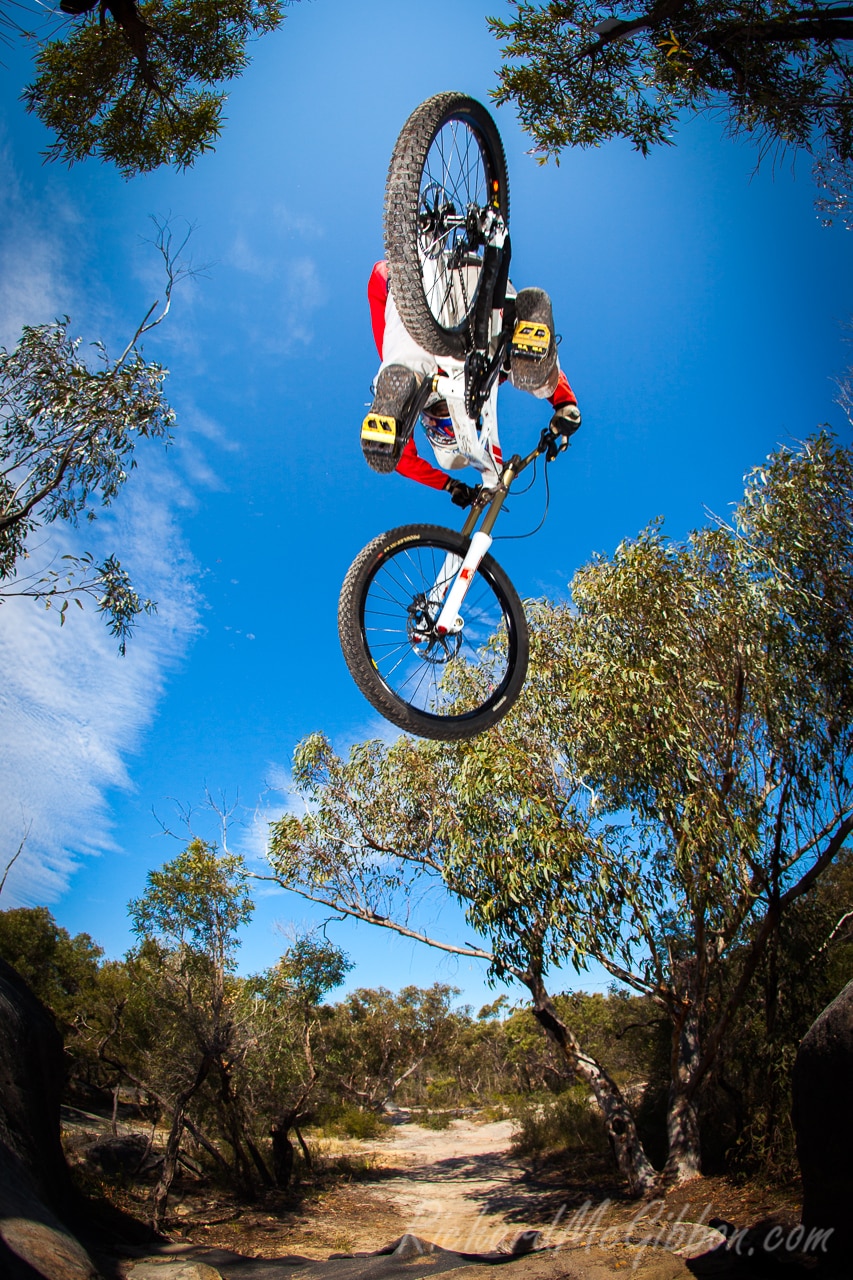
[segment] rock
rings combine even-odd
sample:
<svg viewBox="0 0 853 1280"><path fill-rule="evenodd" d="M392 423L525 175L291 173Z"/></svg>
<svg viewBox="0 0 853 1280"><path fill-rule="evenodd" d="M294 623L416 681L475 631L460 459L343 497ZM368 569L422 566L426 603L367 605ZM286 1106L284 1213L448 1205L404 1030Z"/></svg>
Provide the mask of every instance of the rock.
<svg viewBox="0 0 853 1280"><path fill-rule="evenodd" d="M410 1233L405 1233L396 1243L395 1247L391 1251L391 1256L400 1261L405 1261L414 1258L434 1253L437 1247L434 1243L422 1240L418 1237Z"/></svg>
<svg viewBox="0 0 853 1280"><path fill-rule="evenodd" d="M442 1251L440 1247L432 1242L424 1240L411 1233L406 1233L380 1249L366 1254L331 1254L329 1260L350 1257L367 1257L392 1256L399 1261L405 1261L416 1257L420 1257Z"/></svg>
<svg viewBox="0 0 853 1280"><path fill-rule="evenodd" d="M804 1248L819 1258L847 1256L853 1247L853 1158L853 988L852 980L814 1022L801 1042L794 1065L792 1114L803 1186ZM831 1232L830 1236L815 1237L815 1233Z"/></svg>
<svg viewBox="0 0 853 1280"><path fill-rule="evenodd" d="M150 1149L150 1142L144 1134L129 1134L117 1136L107 1136L85 1147L84 1152L86 1160L97 1165L107 1174L135 1173L145 1161Z"/></svg>
<svg viewBox="0 0 853 1280"><path fill-rule="evenodd" d="M397 1125L405 1124L411 1122L411 1115L410 1111L402 1109L390 1099L386 1099L382 1105L385 1118L391 1123Z"/></svg>
<svg viewBox="0 0 853 1280"><path fill-rule="evenodd" d="M727 1235L707 1224L695 1223L685 1220L679 1220L670 1230L667 1247L674 1255L690 1260L703 1257L725 1247L727 1240Z"/></svg>
<svg viewBox="0 0 853 1280"><path fill-rule="evenodd" d="M100 1273L83 1247L65 1228L36 1201L30 1199L23 1206L22 1216L5 1216L0 1224L0 1274L7 1280L34 1280L38 1277L48 1280L100 1280Z"/></svg>
<svg viewBox="0 0 853 1280"><path fill-rule="evenodd" d="M60 1106L64 1069L62 1040L52 1017L12 967L0 960L0 1140L9 1157L23 1169L39 1195L56 1208L70 1203L73 1192L60 1141Z"/></svg>
<svg viewBox="0 0 853 1280"><path fill-rule="evenodd" d="M512 1242L510 1248L511 1255L516 1256L523 1256L532 1252L540 1248L542 1244L542 1233L536 1230L531 1229L520 1232Z"/></svg>
<svg viewBox="0 0 853 1280"><path fill-rule="evenodd" d="M223 1280L221 1272L215 1268L204 1263L187 1260L179 1261L167 1260L142 1260L127 1270L127 1280Z"/></svg>
<svg viewBox="0 0 853 1280"><path fill-rule="evenodd" d="M99 1273L88 1254L59 1219L73 1220L79 1205L60 1144L60 1097L64 1070L62 1041L52 1017L12 967L0 959L0 1274L6 1280L97 1280Z"/></svg>
<svg viewBox="0 0 853 1280"><path fill-rule="evenodd" d="M495 1251L496 1253L514 1256L523 1256L542 1248L543 1234L537 1230L529 1229L504 1238L497 1244Z"/></svg>

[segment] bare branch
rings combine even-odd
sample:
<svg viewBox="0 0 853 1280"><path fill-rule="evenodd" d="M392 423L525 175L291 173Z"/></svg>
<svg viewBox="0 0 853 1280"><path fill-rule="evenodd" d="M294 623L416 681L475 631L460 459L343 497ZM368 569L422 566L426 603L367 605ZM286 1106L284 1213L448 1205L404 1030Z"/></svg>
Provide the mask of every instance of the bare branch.
<svg viewBox="0 0 853 1280"><path fill-rule="evenodd" d="M0 883L0 893L1 895L9 873L24 849L32 828L31 820L27 825L23 836L16 851L6 865Z"/></svg>

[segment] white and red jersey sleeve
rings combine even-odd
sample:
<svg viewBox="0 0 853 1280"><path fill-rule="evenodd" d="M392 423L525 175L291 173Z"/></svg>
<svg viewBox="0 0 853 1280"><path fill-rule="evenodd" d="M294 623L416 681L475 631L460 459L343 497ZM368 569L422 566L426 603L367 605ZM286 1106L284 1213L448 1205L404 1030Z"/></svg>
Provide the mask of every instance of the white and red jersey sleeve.
<svg viewBox="0 0 853 1280"><path fill-rule="evenodd" d="M577 404L577 399L569 384L564 372L560 370L557 386L552 396L549 397L550 404L556 409L568 404Z"/></svg>
<svg viewBox="0 0 853 1280"><path fill-rule="evenodd" d="M410 437L397 464L396 471L403 476L435 489L444 489L447 483L448 478L447 474L429 463L418 454L414 439Z"/></svg>

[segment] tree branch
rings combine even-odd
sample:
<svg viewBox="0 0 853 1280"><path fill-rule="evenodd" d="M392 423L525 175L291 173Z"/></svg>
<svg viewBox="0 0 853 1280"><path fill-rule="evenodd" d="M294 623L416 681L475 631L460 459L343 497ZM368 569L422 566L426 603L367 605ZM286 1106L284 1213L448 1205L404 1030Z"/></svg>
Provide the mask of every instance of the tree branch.
<svg viewBox="0 0 853 1280"><path fill-rule="evenodd" d="M454 954L481 959L494 963L496 959L495 954L475 947L468 947L443 942L399 924L387 917L379 915L368 908L358 908L296 886L283 880L277 876L267 876L251 872L249 878L277 883L282 887L306 899L323 905L338 913L383 927L434 948ZM501 965L503 969L520 979L520 972L514 968Z"/></svg>

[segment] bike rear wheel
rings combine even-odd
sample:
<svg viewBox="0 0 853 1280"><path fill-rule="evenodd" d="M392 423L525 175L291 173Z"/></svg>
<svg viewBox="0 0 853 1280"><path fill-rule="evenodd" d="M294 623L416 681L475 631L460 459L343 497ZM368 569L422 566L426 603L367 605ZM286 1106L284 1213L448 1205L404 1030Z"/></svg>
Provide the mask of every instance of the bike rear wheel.
<svg viewBox="0 0 853 1280"><path fill-rule="evenodd" d="M499 133L488 111L479 102L453 91L434 96L417 107L400 132L389 167L385 198L385 244L394 299L403 322L413 339L432 354L462 358L473 345L478 318L482 327L492 310L496 285L506 277L497 269L496 250L488 248L482 236L482 218L492 209L509 225L509 193L505 156Z"/></svg>
<svg viewBox="0 0 853 1280"><path fill-rule="evenodd" d="M529 656L528 629L521 601L503 569L489 556L484 556L460 610L463 625L458 632L439 637L434 626L448 585L455 575L470 542L460 534L437 526L413 524L382 534L365 547L348 571L341 592L338 617L340 641L349 670L365 697L383 716L402 729L426 738L456 740L472 737L495 724L509 711L523 687Z"/></svg>

